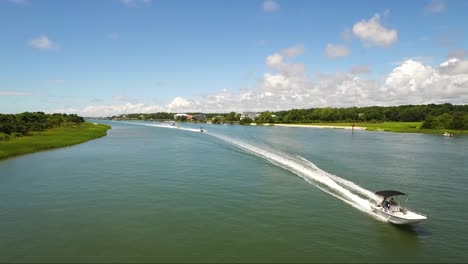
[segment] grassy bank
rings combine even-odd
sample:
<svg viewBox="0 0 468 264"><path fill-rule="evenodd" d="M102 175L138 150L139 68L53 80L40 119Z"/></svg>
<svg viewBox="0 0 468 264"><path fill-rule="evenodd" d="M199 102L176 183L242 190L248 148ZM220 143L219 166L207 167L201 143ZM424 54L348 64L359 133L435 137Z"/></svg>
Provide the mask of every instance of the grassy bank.
<svg viewBox="0 0 468 264"><path fill-rule="evenodd" d="M366 127L366 130L373 131L399 132L408 133L415 133L438 134L442 134L446 131L455 135L459 134L463 134L468 135L468 130L458 130L436 129L422 129L420 128L423 122L383 122L381 123L354 123L356 127L357 126L362 127ZM308 123L306 124L300 124L303 125L328 126L335 126L350 127L353 123Z"/></svg>
<svg viewBox="0 0 468 264"><path fill-rule="evenodd" d="M6 142L0 142L0 159L2 159L14 156L50 149L63 147L81 143L97 138L105 136L111 127L103 124L84 123L74 126L54 128L41 132L35 132L28 136L15 138Z"/></svg>

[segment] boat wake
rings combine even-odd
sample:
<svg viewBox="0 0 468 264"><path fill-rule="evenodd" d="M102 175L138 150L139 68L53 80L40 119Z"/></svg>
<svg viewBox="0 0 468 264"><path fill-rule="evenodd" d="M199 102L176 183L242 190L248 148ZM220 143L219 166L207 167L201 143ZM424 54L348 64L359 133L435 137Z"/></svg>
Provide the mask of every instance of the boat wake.
<svg viewBox="0 0 468 264"><path fill-rule="evenodd" d="M266 160L277 166L289 171L295 174L314 186L344 202L361 211L379 220L386 221L386 219L376 214L372 211L371 204L382 200L376 194L352 182L322 170L310 161L300 156L293 156L278 150L269 149L266 147L261 147L227 136L205 131L206 134L231 144L243 150ZM200 129L187 128L165 125L154 124L132 123L126 122L129 124L141 125L155 127L174 129L178 129L193 132L200 132Z"/></svg>

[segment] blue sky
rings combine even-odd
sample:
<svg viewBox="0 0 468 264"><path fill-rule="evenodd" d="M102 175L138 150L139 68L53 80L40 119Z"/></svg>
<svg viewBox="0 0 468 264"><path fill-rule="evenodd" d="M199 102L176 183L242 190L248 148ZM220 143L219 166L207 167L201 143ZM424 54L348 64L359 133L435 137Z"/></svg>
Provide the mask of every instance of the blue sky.
<svg viewBox="0 0 468 264"><path fill-rule="evenodd" d="M467 1L256 1L252 0L224 1L91 0L69 1L27 0L1 0L0 5L0 27L2 34L0 45L0 113L14 113L26 111L67 112L85 115L103 115L134 112L177 111L217 111L274 110L306 107L380 105L441 102L468 103L468 63L466 59L468 44Z"/></svg>

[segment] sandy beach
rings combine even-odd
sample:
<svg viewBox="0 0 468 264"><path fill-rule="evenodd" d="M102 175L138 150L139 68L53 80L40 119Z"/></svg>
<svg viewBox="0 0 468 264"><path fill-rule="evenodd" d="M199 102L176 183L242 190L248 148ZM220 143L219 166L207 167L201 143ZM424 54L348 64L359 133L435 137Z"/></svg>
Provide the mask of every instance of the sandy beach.
<svg viewBox="0 0 468 264"><path fill-rule="evenodd" d="M350 126L337 126L319 125L300 124L275 124L275 126L292 127L299 127L318 128L326 128L343 129L352 129L352 127ZM366 130L366 127L361 127L355 126L354 129L357 130Z"/></svg>

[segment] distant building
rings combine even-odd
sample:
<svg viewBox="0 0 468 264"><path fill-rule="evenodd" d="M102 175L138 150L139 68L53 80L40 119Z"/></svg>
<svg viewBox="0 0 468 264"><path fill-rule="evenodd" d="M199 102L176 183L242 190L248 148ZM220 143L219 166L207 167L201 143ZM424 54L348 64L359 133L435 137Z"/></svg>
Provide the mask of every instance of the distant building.
<svg viewBox="0 0 468 264"><path fill-rule="evenodd" d="M174 115L174 119L176 119L184 117L188 118L189 115L187 114L179 113Z"/></svg>
<svg viewBox="0 0 468 264"><path fill-rule="evenodd" d="M246 118L251 118L249 119L255 120L255 118L259 116L259 115L261 115L256 112L245 112L241 115L240 120L242 120Z"/></svg>

